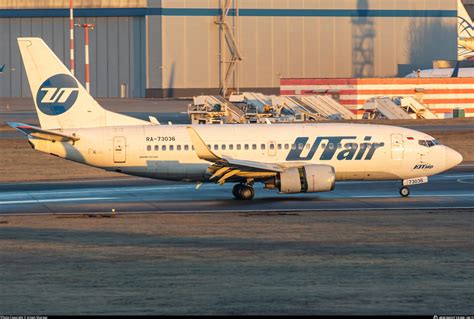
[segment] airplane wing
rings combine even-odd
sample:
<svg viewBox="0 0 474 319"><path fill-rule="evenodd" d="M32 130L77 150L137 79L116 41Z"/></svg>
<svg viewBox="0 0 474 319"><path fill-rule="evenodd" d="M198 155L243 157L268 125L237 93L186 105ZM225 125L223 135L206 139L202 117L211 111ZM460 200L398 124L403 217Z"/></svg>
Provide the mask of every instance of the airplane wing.
<svg viewBox="0 0 474 319"><path fill-rule="evenodd" d="M27 135L35 137L52 141L64 142L71 141L76 141L80 139L79 137L75 136L71 136L52 131L42 129L38 127L26 124L14 122L9 122L8 125L26 134Z"/></svg>
<svg viewBox="0 0 474 319"><path fill-rule="evenodd" d="M213 173L210 179L214 179L218 177L222 177L217 182L221 184L225 183L226 179L236 175L248 178L274 175L276 173L282 172L288 167L274 163L267 163L245 160L235 159L224 156L220 157L210 150L206 144L195 130L189 125L187 129L197 155L200 159L215 163L209 168Z"/></svg>

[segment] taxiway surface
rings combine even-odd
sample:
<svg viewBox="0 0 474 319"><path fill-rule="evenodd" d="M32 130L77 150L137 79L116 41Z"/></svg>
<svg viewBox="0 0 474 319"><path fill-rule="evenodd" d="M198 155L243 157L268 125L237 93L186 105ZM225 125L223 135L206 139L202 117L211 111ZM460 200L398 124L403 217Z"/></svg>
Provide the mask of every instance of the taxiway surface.
<svg viewBox="0 0 474 319"><path fill-rule="evenodd" d="M113 209L118 213L163 213L172 212L193 213L216 212L260 212L336 210L356 210L405 209L427 209L474 208L474 171L469 166L431 177L429 183L411 187L411 196L403 199L398 193L400 183L395 181L368 182L350 181L337 183L335 191L326 193L286 195L279 194L275 191L264 189L256 183L256 198L251 201L240 201L233 199L231 192L232 184L221 186L213 184L204 184L197 190L194 184L165 182L135 178L105 180L0 184L0 214L51 214L110 213Z"/></svg>

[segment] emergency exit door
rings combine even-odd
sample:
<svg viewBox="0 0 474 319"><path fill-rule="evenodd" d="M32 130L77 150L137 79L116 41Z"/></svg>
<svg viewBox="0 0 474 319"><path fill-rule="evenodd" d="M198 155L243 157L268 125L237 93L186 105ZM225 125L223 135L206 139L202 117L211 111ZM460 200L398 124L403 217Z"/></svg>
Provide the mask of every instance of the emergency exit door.
<svg viewBox="0 0 474 319"><path fill-rule="evenodd" d="M118 137L114 137L113 144L113 152L114 162L117 163L125 163L126 161L126 138L122 136L116 136Z"/></svg>
<svg viewBox="0 0 474 319"><path fill-rule="evenodd" d="M391 135L392 149L392 159L395 160L402 160L404 155L403 140L403 136L400 134L393 134Z"/></svg>

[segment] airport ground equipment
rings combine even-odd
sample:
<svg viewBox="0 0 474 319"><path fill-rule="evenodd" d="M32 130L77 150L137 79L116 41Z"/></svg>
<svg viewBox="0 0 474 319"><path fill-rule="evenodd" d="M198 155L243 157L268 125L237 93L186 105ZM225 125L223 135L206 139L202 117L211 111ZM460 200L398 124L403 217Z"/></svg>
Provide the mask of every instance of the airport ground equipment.
<svg viewBox="0 0 474 319"><path fill-rule="evenodd" d="M336 101L332 97L325 95L303 95L298 98L308 104L314 106L312 107L316 109L325 114L327 114L329 119L355 119L355 115L348 109Z"/></svg>
<svg viewBox="0 0 474 319"><path fill-rule="evenodd" d="M377 97L369 99L364 105L364 110L367 110L363 117L371 119L377 118L398 119L414 119L407 112L398 105L391 99L387 97Z"/></svg>
<svg viewBox="0 0 474 319"><path fill-rule="evenodd" d="M400 97L398 100L400 104L401 107L405 109L408 113L415 113L417 118L426 119L437 119L439 118L424 105L412 97L410 96L406 96L404 97Z"/></svg>
<svg viewBox="0 0 474 319"><path fill-rule="evenodd" d="M230 102L226 100L221 96L205 95L200 96L193 97L193 103L188 105L188 114L190 117L192 124L213 124L236 123L241 123L245 122L244 112Z"/></svg>
<svg viewBox="0 0 474 319"><path fill-rule="evenodd" d="M251 92L245 92L238 94L232 94L228 100L241 109L244 113L248 123L288 122L293 122L297 121L297 115L290 110L286 110L281 106L273 103L274 96L267 96L261 93Z"/></svg>

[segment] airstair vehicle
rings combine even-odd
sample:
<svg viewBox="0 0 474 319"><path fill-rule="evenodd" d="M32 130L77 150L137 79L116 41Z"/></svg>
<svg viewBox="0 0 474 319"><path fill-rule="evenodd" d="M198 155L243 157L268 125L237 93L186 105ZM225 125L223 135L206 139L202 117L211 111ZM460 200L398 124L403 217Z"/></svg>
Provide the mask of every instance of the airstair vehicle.
<svg viewBox="0 0 474 319"><path fill-rule="evenodd" d="M200 96L193 97L193 103L188 105L188 113L191 119L191 124L212 124L235 123L241 123L245 122L244 113L241 109L226 100L221 96L205 95Z"/></svg>
<svg viewBox="0 0 474 319"><path fill-rule="evenodd" d="M376 118L399 119L414 119L407 112L388 97L375 97L367 101L364 105L364 110L367 110L363 117L370 119Z"/></svg>
<svg viewBox="0 0 474 319"><path fill-rule="evenodd" d="M401 97L399 98L400 106L405 109L408 113L415 113L417 118L428 119L438 119L438 117L425 106L414 98L410 96L405 96L407 97Z"/></svg>

